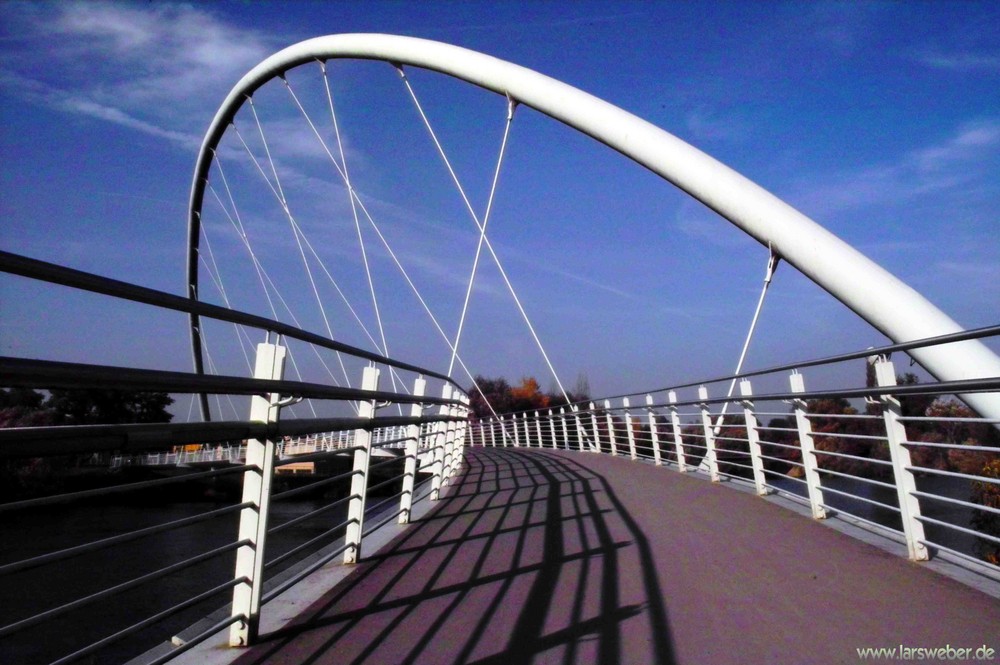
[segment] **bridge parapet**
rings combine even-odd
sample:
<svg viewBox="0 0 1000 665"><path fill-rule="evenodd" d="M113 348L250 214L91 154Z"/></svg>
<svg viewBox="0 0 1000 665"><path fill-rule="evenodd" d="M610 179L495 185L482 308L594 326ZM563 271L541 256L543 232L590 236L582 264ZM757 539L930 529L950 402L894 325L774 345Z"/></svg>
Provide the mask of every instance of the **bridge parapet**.
<svg viewBox="0 0 1000 665"><path fill-rule="evenodd" d="M1000 420L981 417L955 397L1000 391L1000 376L966 381L919 381L915 374L898 375L891 353L906 353L915 347L942 346L971 337L988 338L1000 335L1000 326L797 363L572 405L567 409L505 414L476 422L470 440L476 446L585 450L619 456L626 449L632 457L687 473L704 473L712 482L745 485L761 496L776 494L806 506L815 520L834 518L862 525L901 543L910 559L921 562L938 555L995 583L1000 581ZM867 377L866 386L843 387L850 377ZM816 385L806 386L805 368L815 376Z"/></svg>

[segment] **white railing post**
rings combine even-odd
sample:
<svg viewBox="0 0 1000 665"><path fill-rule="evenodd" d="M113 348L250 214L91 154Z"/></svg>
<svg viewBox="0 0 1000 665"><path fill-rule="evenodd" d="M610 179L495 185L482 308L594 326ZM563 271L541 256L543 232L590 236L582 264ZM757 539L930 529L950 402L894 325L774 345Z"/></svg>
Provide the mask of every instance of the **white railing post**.
<svg viewBox="0 0 1000 665"><path fill-rule="evenodd" d="M364 514L367 496L368 476L371 452L372 434L370 429L361 429L354 430L354 460L350 494L348 505L348 519L345 538L346 547L343 560L344 564L355 564L360 558L364 520ZM377 391L379 370L371 365L363 369L361 390ZM376 404L374 400L359 402L358 418L374 418Z"/></svg>
<svg viewBox="0 0 1000 665"><path fill-rule="evenodd" d="M496 438L496 434L497 420L492 417L489 420L489 427L490 443L491 447L497 447ZM482 425L480 420L480 431L482 431ZM485 438L482 445L485 447ZM502 422L501 425L502 428Z"/></svg>
<svg viewBox="0 0 1000 665"><path fill-rule="evenodd" d="M512 427L513 431L514 447L520 447L520 435L518 421L518 417L516 413L511 415Z"/></svg>
<svg viewBox="0 0 1000 665"><path fill-rule="evenodd" d="M812 433L812 428L805 409L806 405L803 400L797 399L793 402L808 493L813 519L823 519L827 516L818 465ZM790 376L790 385L793 393L801 393L805 392L803 376L795 370Z"/></svg>
<svg viewBox="0 0 1000 665"><path fill-rule="evenodd" d="M598 421L596 411L596 407L594 403L590 401L589 406L591 417L591 422L593 430L593 434L594 440L592 444L592 448L593 452L600 453L601 451L601 446L599 434Z"/></svg>
<svg viewBox="0 0 1000 665"><path fill-rule="evenodd" d="M750 455L756 491L758 495L763 496L768 495L763 465L762 453L758 429L758 422L753 410L753 402L745 398L742 403ZM752 388L749 379L741 379L740 384L741 397L748 398L752 396Z"/></svg>
<svg viewBox="0 0 1000 665"><path fill-rule="evenodd" d="M924 526L920 520L921 510L918 497L913 494L917 490L914 473L909 469L911 465L910 450L902 443L907 440L905 428L901 420L901 407L899 401L891 395L885 394L880 397L900 510L904 535L910 559L916 561L929 560L929 553L925 544L921 541L925 540ZM875 361L876 379L880 387L897 386L894 364L886 358L880 358Z"/></svg>
<svg viewBox="0 0 1000 665"><path fill-rule="evenodd" d="M539 412L535 410L535 422L537 435L538 445L539 448L544 448L541 422L541 418Z"/></svg>
<svg viewBox="0 0 1000 665"><path fill-rule="evenodd" d="M677 400L677 396L675 391L669 391L668 397L672 431L679 470L682 474L687 472L687 467L683 444L680 419L676 404Z"/></svg>
<svg viewBox="0 0 1000 665"><path fill-rule="evenodd" d="M710 478L712 482L721 482L721 477L719 471L712 420L707 403L703 402L699 405L702 421L706 451L705 457L708 466ZM707 387L701 385L698 390L698 396L700 400L708 400L708 394Z"/></svg>
<svg viewBox="0 0 1000 665"><path fill-rule="evenodd" d="M442 483L445 444L447 433L447 423L443 421L439 421L436 425L437 434L434 438L434 446L432 451L433 455L431 489L430 500L435 501L439 500ZM442 399L450 399L451 395L451 385L445 384L442 390ZM439 415L447 415L448 411L448 405L442 405L439 410Z"/></svg>
<svg viewBox="0 0 1000 665"><path fill-rule="evenodd" d="M405 445L405 455L403 481L401 493L399 523L406 525L409 521L414 489L420 428L419 424L412 424L407 427L407 439ZM413 397L420 397L425 394L426 382L421 376L415 380L413 391ZM422 413L422 403L412 403L410 413L411 417L419 417Z"/></svg>
<svg viewBox="0 0 1000 665"><path fill-rule="evenodd" d="M606 420L608 431L611 456L617 456L617 441L616 439L613 418L611 414L611 405L609 400L605 400Z"/></svg>
<svg viewBox="0 0 1000 665"><path fill-rule="evenodd" d="M574 423L576 428L578 448L579 452L585 452L584 440L586 437L586 433L583 427L581 418L579 412L579 406L575 405L572 407L574 415Z"/></svg>
<svg viewBox="0 0 1000 665"><path fill-rule="evenodd" d="M630 404L628 398L623 398L623 405L627 439L629 446L630 456L632 460L637 459L637 455L636 446L631 417L629 410Z"/></svg>
<svg viewBox="0 0 1000 665"><path fill-rule="evenodd" d="M442 486L450 479L457 436L457 429L455 421L448 421L446 424L446 434L442 465ZM455 415L455 408L450 405L446 407L445 414L450 417ZM450 398L455 399L458 392L453 390Z"/></svg>
<svg viewBox="0 0 1000 665"><path fill-rule="evenodd" d="M659 444L657 415L653 407L653 399L652 395L646 394L646 402L648 410L648 418L655 465L662 465L661 451Z"/></svg>
<svg viewBox="0 0 1000 665"><path fill-rule="evenodd" d="M258 636L260 606L263 584L263 569L268 516L275 457L275 441L269 438L248 440L246 463L254 467L244 472L242 502L253 504L241 510L238 540L246 540L250 543L239 547L236 557L235 578L246 580L234 586L231 616L242 616L246 619L235 623L230 627L229 642L231 646L249 646ZM283 376L285 348L276 344L262 343L257 345L254 378L280 380ZM250 421L260 423L272 423L278 420L280 396L275 392L266 396L254 395L251 400Z"/></svg>
<svg viewBox="0 0 1000 665"><path fill-rule="evenodd" d="M456 423L456 436L453 448L451 463L451 470L449 477L457 475L461 468L464 458L464 451L466 446L468 433L468 397L463 393L458 396L460 404L455 406L453 410L453 415L464 419Z"/></svg>
<svg viewBox="0 0 1000 665"><path fill-rule="evenodd" d="M564 449L568 450L570 449L567 423L565 413L565 408L560 407L559 412L559 420L561 427L562 431L563 445Z"/></svg>

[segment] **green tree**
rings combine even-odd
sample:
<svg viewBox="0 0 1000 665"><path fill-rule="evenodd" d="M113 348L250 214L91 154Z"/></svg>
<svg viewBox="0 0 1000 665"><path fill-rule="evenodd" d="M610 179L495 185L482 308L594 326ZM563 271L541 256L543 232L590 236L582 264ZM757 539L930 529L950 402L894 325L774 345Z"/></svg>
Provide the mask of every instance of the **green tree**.
<svg viewBox="0 0 1000 665"><path fill-rule="evenodd" d="M49 398L44 405L53 411L68 425L93 424L151 423L171 422L172 416L166 409L174 400L165 392L141 392L106 389L93 389L89 390L52 390Z"/></svg>

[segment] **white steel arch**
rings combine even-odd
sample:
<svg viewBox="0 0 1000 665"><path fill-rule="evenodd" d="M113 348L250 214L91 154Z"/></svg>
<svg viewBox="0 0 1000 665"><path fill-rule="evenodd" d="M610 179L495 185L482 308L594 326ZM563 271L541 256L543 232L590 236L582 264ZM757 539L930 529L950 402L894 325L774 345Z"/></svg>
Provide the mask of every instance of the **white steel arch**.
<svg viewBox="0 0 1000 665"><path fill-rule="evenodd" d="M294 44L270 56L245 75L230 92L211 123L198 155L190 199L188 277L188 296L197 298L200 213L213 152L230 122L247 98L266 82L299 65L313 61L344 58L379 60L437 71L509 97L590 136L654 172L692 196L763 244L771 246L781 257L896 343L962 331L959 325L912 288L817 223L736 171L651 123L576 88L532 70L472 50L420 38L380 34L345 34L320 37ZM968 341L908 352L941 381L1000 376L1000 358L979 341ZM1000 419L1000 395L973 394L962 397L985 416ZM192 317L192 340L196 370L201 371L201 354L197 318Z"/></svg>

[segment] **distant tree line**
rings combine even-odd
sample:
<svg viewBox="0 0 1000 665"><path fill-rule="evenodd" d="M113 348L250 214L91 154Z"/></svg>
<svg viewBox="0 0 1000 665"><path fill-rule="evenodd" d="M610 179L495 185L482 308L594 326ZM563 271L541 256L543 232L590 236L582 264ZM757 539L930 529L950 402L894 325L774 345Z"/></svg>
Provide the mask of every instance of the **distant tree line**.
<svg viewBox="0 0 1000 665"><path fill-rule="evenodd" d="M137 423L162 423L171 421L173 415L166 410L174 401L167 393L112 390L50 390L45 393L27 388L0 389L0 428ZM78 468L94 460L90 454L38 458L4 459L0 467L0 500L8 500L63 490L68 477Z"/></svg>
<svg viewBox="0 0 1000 665"><path fill-rule="evenodd" d="M560 390L554 389L543 392L538 381L533 377L522 377L520 383L512 386L505 378L489 378L481 376L475 376L475 385L468 392L473 419L477 421L492 418L494 413L501 414L563 407L569 404L590 400L589 385L585 375L580 375L573 389L567 392L569 402Z"/></svg>

